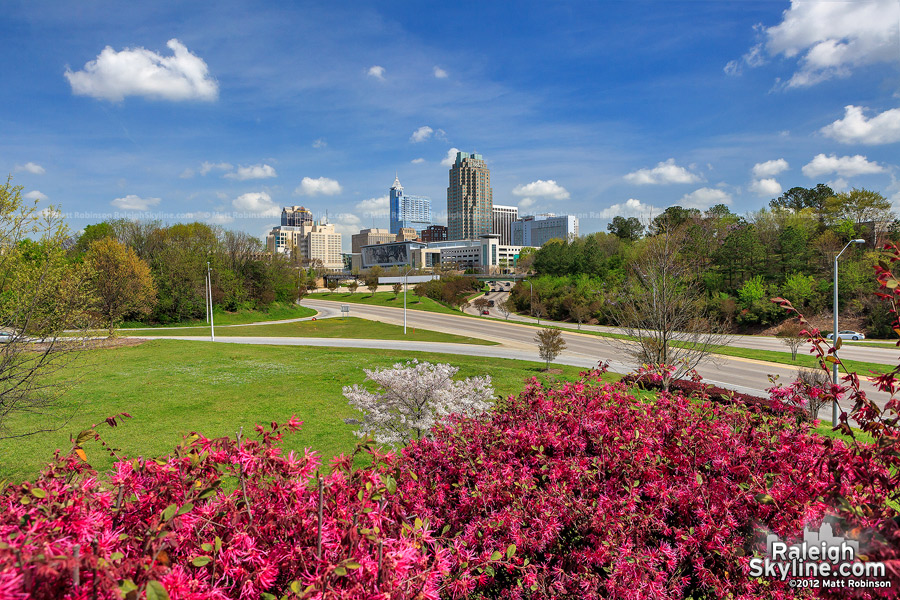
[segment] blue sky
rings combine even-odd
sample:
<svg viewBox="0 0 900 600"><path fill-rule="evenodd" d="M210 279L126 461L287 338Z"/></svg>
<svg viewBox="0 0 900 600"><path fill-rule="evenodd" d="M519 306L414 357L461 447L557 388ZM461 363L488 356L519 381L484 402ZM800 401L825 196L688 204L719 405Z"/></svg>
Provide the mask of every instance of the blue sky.
<svg viewBox="0 0 900 600"><path fill-rule="evenodd" d="M447 157L454 149L482 153L491 169L495 203L519 205L521 213L578 214L582 232L603 231L613 215L649 217L674 204L704 208L722 201L741 214L760 209L786 188L827 183L840 190L860 186L882 192L900 206L900 8L897 0L841 2L686 1L544 2L212 3L8 2L0 29L0 166L29 196L60 207L73 229L114 216L149 217L169 222L202 220L264 236L282 205L303 204L348 235L362 227L387 226L387 193L396 172L408 193L431 196L438 222L446 209Z"/></svg>

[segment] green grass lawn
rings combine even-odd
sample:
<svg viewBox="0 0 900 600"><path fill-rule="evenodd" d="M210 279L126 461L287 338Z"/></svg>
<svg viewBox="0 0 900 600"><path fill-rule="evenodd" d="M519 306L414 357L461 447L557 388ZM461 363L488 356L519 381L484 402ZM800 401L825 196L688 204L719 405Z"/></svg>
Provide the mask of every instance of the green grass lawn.
<svg viewBox="0 0 900 600"><path fill-rule="evenodd" d="M274 321L315 316L316 310L295 304L273 303L268 310L263 311L257 310L244 310L233 312L221 311L217 309L214 313L214 321L216 325L232 325L245 324L266 321ZM187 327L208 326L204 318L200 320L191 320L168 324L150 324L139 322L126 322L122 324L122 328L180 327Z"/></svg>
<svg viewBox="0 0 900 600"><path fill-rule="evenodd" d="M353 294L336 292L332 293L316 293L307 297L311 299L336 301L347 303L365 304L398 308L403 308L403 296L402 292L395 297L393 292L378 292L373 296L367 291ZM407 309L447 314L460 315L465 314L460 311L426 297L421 298L408 291L407 296Z"/></svg>
<svg viewBox="0 0 900 600"><path fill-rule="evenodd" d="M218 336L309 337L400 340L473 344L484 345L497 345L497 342L475 338L421 329L408 328L406 336L400 326L352 317L345 318L331 318L312 321L301 321L289 323L253 325L217 328L216 332ZM161 330L157 329L131 330L122 333L126 335L181 336L209 336L209 328L205 326L201 328Z"/></svg>
<svg viewBox="0 0 900 600"><path fill-rule="evenodd" d="M66 395L66 406L80 408L70 422L58 431L21 438L0 440L0 477L16 481L34 478L41 467L52 458L53 449L70 449L69 436L124 410L134 417L115 429L103 424L99 429L104 439L129 457L166 455L192 429L210 437L233 435L241 425L250 436L256 423L282 422L294 414L305 423L301 433L287 437L284 448L299 450L308 447L319 452L326 462L337 454L351 452L356 445L355 426L345 424L342 419L355 415L341 393L342 386L364 382L363 368L380 368L411 359L445 362L461 367L457 377L491 374L497 394L507 395L521 392L524 380L536 375L539 379L576 379L581 368L555 365L562 375L543 373L543 363L417 352L354 349L216 344L197 341L155 340L138 346L90 351L77 368L83 379ZM8 425L10 432L30 430L46 424L46 419L22 414L10 418ZM83 445L90 461L102 473L113 462L94 441Z"/></svg>

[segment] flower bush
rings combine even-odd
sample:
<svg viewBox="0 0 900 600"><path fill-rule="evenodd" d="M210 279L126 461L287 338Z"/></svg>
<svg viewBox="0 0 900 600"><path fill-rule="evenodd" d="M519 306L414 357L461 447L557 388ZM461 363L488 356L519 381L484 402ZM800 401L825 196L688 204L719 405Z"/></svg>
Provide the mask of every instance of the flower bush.
<svg viewBox="0 0 900 600"><path fill-rule="evenodd" d="M393 490L396 482L372 470L351 470L352 457L336 457L330 474L321 478L321 504L316 473L320 463L314 454L282 454L278 446L283 431L295 431L301 424L293 418L284 425L257 426L257 440L209 439L194 433L167 458L156 460L121 460L107 481L101 480L86 463L80 446L51 466L36 482L6 488L0 499L0 597L12 599L165 598L177 599L236 598L438 598L438 586L447 567L447 551L438 547L427 527L409 521ZM81 433L77 445L97 435L93 429Z"/></svg>
<svg viewBox="0 0 900 600"><path fill-rule="evenodd" d="M459 417L432 431L431 437L408 445L398 463L396 473L412 472L416 477L402 477L398 488L414 514L426 517L452 551L450 580L445 585L447 597L548 598L795 598L797 592L785 582L749 578L747 565L754 552L765 551L764 534L772 531L785 538L798 534L807 523L818 523L830 506L821 497L832 485L853 496L854 477L835 483L821 459L825 443L793 418L753 413L741 408L707 402L697 407L682 395L662 393L652 404L628 396L623 385L585 381L547 390L534 380L519 397L513 397L488 420Z"/></svg>

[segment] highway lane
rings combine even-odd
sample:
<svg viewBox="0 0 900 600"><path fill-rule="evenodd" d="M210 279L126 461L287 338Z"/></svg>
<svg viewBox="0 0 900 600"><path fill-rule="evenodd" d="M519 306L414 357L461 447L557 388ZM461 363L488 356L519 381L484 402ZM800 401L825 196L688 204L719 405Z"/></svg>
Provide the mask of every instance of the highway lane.
<svg viewBox="0 0 900 600"><path fill-rule="evenodd" d="M538 360L536 344L533 340L536 331L534 327L512 322L501 322L483 319L413 310L407 310L407 323L410 328L421 328L497 341L506 349L519 351L530 360ZM699 367L698 372L710 383L757 395L765 395L765 389L771 386L769 375L776 376L783 382L793 381L797 371L795 367L740 358L715 355ZM593 365L602 360L610 361L614 371L625 373L637 366L623 351L622 342L567 330L563 335L568 347L558 360L567 364ZM397 325L403 324L403 309L349 303L351 316L375 320ZM341 314L338 302L306 298L302 304L323 312L322 317ZM882 406L889 396L864 385L869 396Z"/></svg>

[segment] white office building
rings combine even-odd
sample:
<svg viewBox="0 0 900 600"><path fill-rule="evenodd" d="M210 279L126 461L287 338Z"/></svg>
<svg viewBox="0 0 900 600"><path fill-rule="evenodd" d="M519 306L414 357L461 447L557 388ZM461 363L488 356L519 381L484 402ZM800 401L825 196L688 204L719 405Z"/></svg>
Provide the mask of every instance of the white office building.
<svg viewBox="0 0 900 600"><path fill-rule="evenodd" d="M526 216L512 223L512 245L539 247L551 239L567 240L579 237L579 225L577 217L569 215L557 216L553 214L543 214L539 215Z"/></svg>

